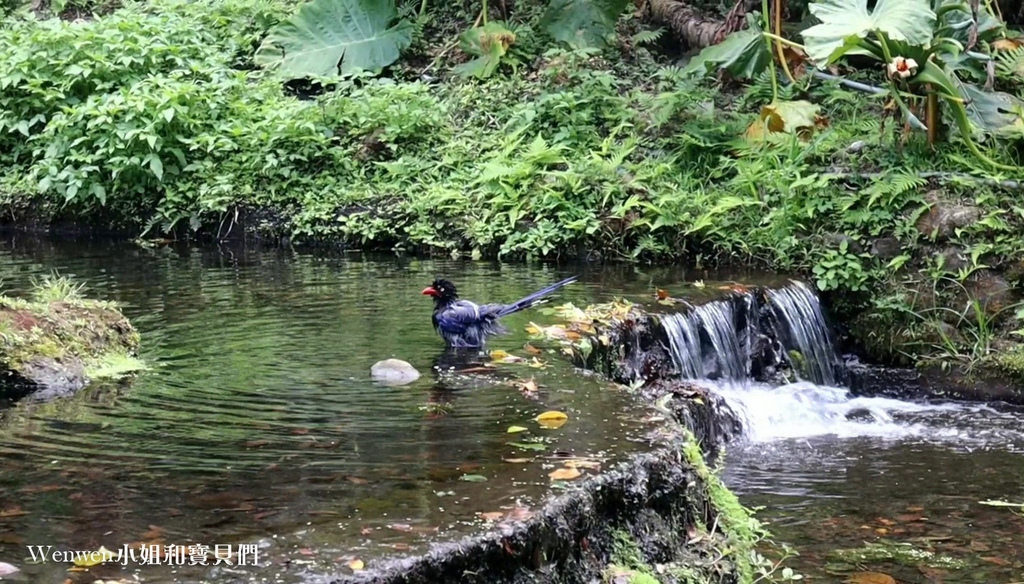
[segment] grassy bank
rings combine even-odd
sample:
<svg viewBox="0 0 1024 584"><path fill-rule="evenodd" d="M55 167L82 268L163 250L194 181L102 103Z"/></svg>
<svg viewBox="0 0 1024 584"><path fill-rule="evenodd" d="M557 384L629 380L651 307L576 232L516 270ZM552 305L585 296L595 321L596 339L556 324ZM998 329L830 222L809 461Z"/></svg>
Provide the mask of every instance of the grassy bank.
<svg viewBox="0 0 1024 584"><path fill-rule="evenodd" d="M539 25L542 10L522 7L510 19L516 38L496 75L484 80L459 78L452 68L468 59L451 40L475 18L475 3L438 10L427 25L418 24L404 58L378 78L359 76L317 84L285 82L252 63L260 39L296 7L272 0L158 0L82 21L7 16L0 32L0 203L4 217L48 223L64 220L135 230L149 237L190 232L223 237L244 228L298 242L330 241L360 247L499 258L576 258L641 261L752 262L813 277L844 317L871 312L851 327L862 350L887 361L913 362L928 354L992 352L969 331L979 320L958 307L980 297L988 342L1013 330L1012 289L992 305L971 287L985 277L988 288L1016 286L1024 270L1024 208L1014 172L992 172L956 137L930 148L922 133L906 133L877 98L808 78L779 88L779 99L804 99L820 106L815 132L754 139L747 130L774 96L767 73L748 84L703 82L682 75L675 46L634 17L622 17L615 42L603 50L573 51L548 39ZM1020 161L1017 141L982 142L986 155L1010 166ZM946 208L969 210L960 222L927 218ZM880 85L881 77L866 72L857 77ZM1019 89L1014 78L1000 75L1000 83ZM956 304L956 314L934 310Z"/></svg>

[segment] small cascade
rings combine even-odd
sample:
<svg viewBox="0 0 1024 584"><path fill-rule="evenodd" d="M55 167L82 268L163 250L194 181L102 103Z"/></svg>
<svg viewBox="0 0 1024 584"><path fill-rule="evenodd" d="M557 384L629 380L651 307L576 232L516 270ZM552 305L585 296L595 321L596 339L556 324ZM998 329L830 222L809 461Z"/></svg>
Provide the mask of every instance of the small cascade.
<svg viewBox="0 0 1024 584"><path fill-rule="evenodd" d="M842 368L820 305L817 295L801 282L794 282L793 285L784 288L767 290L768 299L776 320L784 330L778 332L784 347L798 351L800 356L797 363L790 362L800 379L813 382L820 385L835 386L837 381L836 371Z"/></svg>
<svg viewBox="0 0 1024 584"><path fill-rule="evenodd" d="M749 335L744 333L743 323L749 322L747 311L750 305L748 296L734 296L728 299L712 302L696 307L691 312L666 315L660 321L668 339L669 349L678 372L683 378L694 379L711 378L737 380L745 379L749 374L751 353Z"/></svg>
<svg viewBox="0 0 1024 584"><path fill-rule="evenodd" d="M802 283L796 282L784 288L761 291L736 292L722 299L697 306L687 312L663 316L660 321L677 374L686 379L714 379L742 381L752 378L763 380L774 372L776 365L787 362L799 380L830 386L836 386L842 367L819 301L815 293Z"/></svg>

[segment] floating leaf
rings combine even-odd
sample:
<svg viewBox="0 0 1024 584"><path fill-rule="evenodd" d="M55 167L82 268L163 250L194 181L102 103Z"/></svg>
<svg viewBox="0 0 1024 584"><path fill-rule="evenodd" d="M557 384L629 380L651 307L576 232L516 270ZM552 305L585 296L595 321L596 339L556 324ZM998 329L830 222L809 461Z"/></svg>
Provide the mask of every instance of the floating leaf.
<svg viewBox="0 0 1024 584"><path fill-rule="evenodd" d="M670 293L666 290L658 288L656 291L657 299L662 300L671 299Z"/></svg>
<svg viewBox="0 0 1024 584"><path fill-rule="evenodd" d="M410 44L413 26L411 22L403 20L389 27L397 15L394 0L314 0L302 4L295 15L272 29L255 54L255 62L261 66L274 68L292 79L314 76L345 75L359 70L376 71L395 62L400 57L400 52Z"/></svg>
<svg viewBox="0 0 1024 584"><path fill-rule="evenodd" d="M468 482L485 482L488 480L486 476L475 474L465 474L460 477L460 480Z"/></svg>
<svg viewBox="0 0 1024 584"><path fill-rule="evenodd" d="M927 46L932 40L936 15L931 9L930 0L878 0L873 11L868 12L868 0L825 0L808 4L808 10L822 22L805 30L802 34L807 54L820 67L824 67L858 48L858 41L873 33L883 33L888 39L907 43L912 46Z"/></svg>
<svg viewBox="0 0 1024 584"><path fill-rule="evenodd" d="M538 421L538 423L542 428L554 430L559 428L565 425L567 421L566 419L555 419L549 420Z"/></svg>
<svg viewBox="0 0 1024 584"><path fill-rule="evenodd" d="M508 352L501 350L495 350L490 352L490 356L492 360L499 361L509 356Z"/></svg>
<svg viewBox="0 0 1024 584"><path fill-rule="evenodd" d="M354 571L359 571L364 569L364 561L357 559L349 561L348 566Z"/></svg>
<svg viewBox="0 0 1024 584"><path fill-rule="evenodd" d="M522 464L531 462L535 459L529 458L502 458L503 462L515 464Z"/></svg>
<svg viewBox="0 0 1024 584"><path fill-rule="evenodd" d="M558 411L547 411L538 415L536 418L537 421L560 420L565 420L569 417L565 413Z"/></svg>
<svg viewBox="0 0 1024 584"><path fill-rule="evenodd" d="M553 480L571 480L581 476L580 471L574 468L560 468L549 473L549 477Z"/></svg>
<svg viewBox="0 0 1024 584"><path fill-rule="evenodd" d="M85 555L74 558L73 562L75 566L82 567L92 567L106 562L113 561L116 555L112 552L101 546L98 551L89 553Z"/></svg>
<svg viewBox="0 0 1024 584"><path fill-rule="evenodd" d="M516 442L512 442L507 445L526 450L530 450L541 451L546 450L547 447L541 443L532 442L526 443Z"/></svg>
<svg viewBox="0 0 1024 584"><path fill-rule="evenodd" d="M616 22L627 6L630 0L552 0L540 23L552 37L575 47L605 47L607 37L614 32Z"/></svg>
<svg viewBox="0 0 1024 584"><path fill-rule="evenodd" d="M507 433L517 433L524 432L528 431L528 428L520 426L511 426L507 429Z"/></svg>
<svg viewBox="0 0 1024 584"><path fill-rule="evenodd" d="M500 512L484 512L476 514L483 519L489 521L496 521L504 518L505 514L506 513L498 511Z"/></svg>

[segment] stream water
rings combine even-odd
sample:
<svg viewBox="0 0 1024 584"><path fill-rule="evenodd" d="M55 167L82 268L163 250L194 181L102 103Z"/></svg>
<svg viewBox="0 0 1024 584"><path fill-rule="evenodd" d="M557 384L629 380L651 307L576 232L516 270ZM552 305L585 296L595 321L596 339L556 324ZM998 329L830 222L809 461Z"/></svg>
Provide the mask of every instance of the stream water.
<svg viewBox="0 0 1024 584"><path fill-rule="evenodd" d="M483 300L512 300L577 271L551 267L225 248L139 247L132 243L0 238L0 276L6 293L25 294L33 280L56 270L88 285L88 296L118 301L141 333L146 371L129 381L96 383L72 399L43 404L19 403L0 411L0 560L20 566L32 582L83 582L137 574L144 582L216 580L299 581L313 573L345 571L351 561L424 551L430 542L480 530L483 524L527 517L554 488L548 474L573 456L606 465L647 445L645 436L657 427L622 389L574 370L556 354L527 352L525 325L552 319L535 310L507 318L511 333L491 346L537 361L479 370L485 360L447 355L430 326L430 301L418 292L439 274L455 280L463 296ZM777 389L744 381L741 363L710 365L702 355L683 365L698 379L707 368L731 373L709 383L748 422L746 438L729 448L726 478L748 505L759 505L780 542L793 544L802 555L791 562L812 581L831 582L847 566L828 554L839 548L906 544L960 564L892 562L879 567L907 582L1010 582L1022 580L1024 521L1005 509L978 505L985 499L1024 500L1024 413L995 405L919 404L872 398L852 399L843 389L803 382ZM260 566L105 567L68 573L68 564L28 562L28 544L70 550L116 549L136 543L256 545ZM640 300L658 285L691 299L716 295L714 282L737 281L785 286L786 279L764 274L714 274L622 267L581 269L582 279L558 297L581 304L624 295ZM403 388L377 385L368 377L371 363L394 356L409 361L424 375ZM532 418L551 408L569 413L569 422L556 430L541 429ZM725 320L710 312L690 324L693 331ZM742 341L722 334L716 340L728 354ZM437 364L471 373L439 375L431 369ZM814 343L814 326L790 337ZM521 391L530 378L539 386L536 392ZM512 425L527 427L527 433L508 434ZM698 278L709 286L686 286Z"/></svg>

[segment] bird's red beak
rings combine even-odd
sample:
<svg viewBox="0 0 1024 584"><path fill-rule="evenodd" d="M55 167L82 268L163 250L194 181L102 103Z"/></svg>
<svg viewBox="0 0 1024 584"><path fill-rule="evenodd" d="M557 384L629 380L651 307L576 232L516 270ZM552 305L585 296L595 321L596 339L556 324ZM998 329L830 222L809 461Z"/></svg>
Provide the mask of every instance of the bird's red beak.
<svg viewBox="0 0 1024 584"><path fill-rule="evenodd" d="M437 296L438 296L438 292L432 287L426 287L421 293L422 295Z"/></svg>

